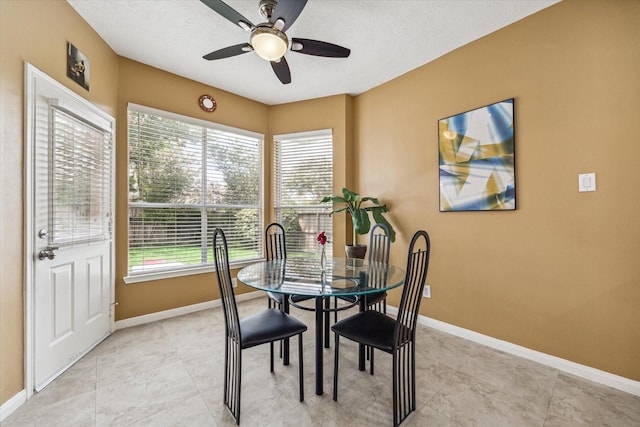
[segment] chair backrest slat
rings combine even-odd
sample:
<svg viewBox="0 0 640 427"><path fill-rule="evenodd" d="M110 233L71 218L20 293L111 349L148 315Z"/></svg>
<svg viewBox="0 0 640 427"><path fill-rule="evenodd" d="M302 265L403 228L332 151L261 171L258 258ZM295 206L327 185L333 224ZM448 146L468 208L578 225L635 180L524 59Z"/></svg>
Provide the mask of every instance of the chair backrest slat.
<svg viewBox="0 0 640 427"><path fill-rule="evenodd" d="M224 314L227 336L239 342L241 341L239 319L230 271L229 265L228 250L226 238L222 229L216 228L213 233L213 242L214 258L216 266L216 272Z"/></svg>
<svg viewBox="0 0 640 427"><path fill-rule="evenodd" d="M267 261L287 258L285 235L284 227L278 223L270 223L265 230L265 256Z"/></svg>
<svg viewBox="0 0 640 427"><path fill-rule="evenodd" d="M387 264L389 263L390 247L390 230L385 224L377 223L372 227L370 232L369 255L368 259L369 263L376 262Z"/></svg>
<svg viewBox="0 0 640 427"><path fill-rule="evenodd" d="M399 345L408 341L414 337L418 314L428 270L430 250L430 240L426 231L420 230L413 237L409 247L406 273L404 286L400 304L398 311L396 327L394 338L394 344Z"/></svg>

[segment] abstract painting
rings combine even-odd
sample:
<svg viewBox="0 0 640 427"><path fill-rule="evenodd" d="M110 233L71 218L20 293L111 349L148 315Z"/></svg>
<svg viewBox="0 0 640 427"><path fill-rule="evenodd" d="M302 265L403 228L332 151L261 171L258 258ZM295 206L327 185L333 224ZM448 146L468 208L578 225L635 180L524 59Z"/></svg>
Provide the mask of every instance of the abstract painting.
<svg viewBox="0 0 640 427"><path fill-rule="evenodd" d="M514 98L438 120L439 146L440 212L456 211L479 211L516 210L515 173L514 106Z"/></svg>

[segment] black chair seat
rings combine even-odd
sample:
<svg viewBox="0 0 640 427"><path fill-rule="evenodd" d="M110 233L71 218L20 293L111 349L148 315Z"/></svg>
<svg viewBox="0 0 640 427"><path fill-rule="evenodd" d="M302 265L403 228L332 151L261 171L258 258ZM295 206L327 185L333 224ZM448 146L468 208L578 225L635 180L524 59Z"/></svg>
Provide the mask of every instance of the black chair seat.
<svg viewBox="0 0 640 427"><path fill-rule="evenodd" d="M368 310L356 314L342 320L334 324L331 328L334 332L349 339L381 350L390 353L394 351L394 332L397 324L396 320L378 311ZM403 325L397 325L407 330L407 334L400 334L403 336L410 336L409 330Z"/></svg>
<svg viewBox="0 0 640 427"><path fill-rule="evenodd" d="M384 292L378 292L366 295L367 301L367 305L369 306L380 303L381 302L385 300L387 296L387 291L382 291Z"/></svg>
<svg viewBox="0 0 640 427"><path fill-rule="evenodd" d="M378 303L384 301L387 296L386 290L381 292L377 292L366 295L367 307ZM357 297L353 295L348 295L344 296L338 296L337 298L344 301L351 303L357 302Z"/></svg>
<svg viewBox="0 0 640 427"><path fill-rule="evenodd" d="M267 292L267 294L270 300L275 302L276 304L280 306L283 302L283 294L279 293L271 292Z"/></svg>
<svg viewBox="0 0 640 427"><path fill-rule="evenodd" d="M316 298L312 296L296 295L292 295L291 297L291 301L295 303L307 301L311 299L312 299Z"/></svg>
<svg viewBox="0 0 640 427"><path fill-rule="evenodd" d="M357 302L357 297L354 295L348 295L344 296L339 296L335 298L345 301L349 303L353 303Z"/></svg>
<svg viewBox="0 0 640 427"><path fill-rule="evenodd" d="M287 296L283 294L274 292L267 292L269 299L273 301L279 306L283 305L284 300ZM291 295L290 300L295 303L302 302L315 298L313 296Z"/></svg>
<svg viewBox="0 0 640 427"><path fill-rule="evenodd" d="M307 326L298 320L277 309L268 309L240 320L240 327L242 340L241 345L242 349L291 337L303 332L307 330Z"/></svg>

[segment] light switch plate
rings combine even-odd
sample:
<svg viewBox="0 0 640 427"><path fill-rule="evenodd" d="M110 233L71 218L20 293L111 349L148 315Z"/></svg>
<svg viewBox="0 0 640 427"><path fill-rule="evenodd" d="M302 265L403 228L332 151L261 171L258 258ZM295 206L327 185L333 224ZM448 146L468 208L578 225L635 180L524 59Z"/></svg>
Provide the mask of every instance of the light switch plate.
<svg viewBox="0 0 640 427"><path fill-rule="evenodd" d="M596 191L596 173L587 173L585 174L579 174L579 192L591 192Z"/></svg>

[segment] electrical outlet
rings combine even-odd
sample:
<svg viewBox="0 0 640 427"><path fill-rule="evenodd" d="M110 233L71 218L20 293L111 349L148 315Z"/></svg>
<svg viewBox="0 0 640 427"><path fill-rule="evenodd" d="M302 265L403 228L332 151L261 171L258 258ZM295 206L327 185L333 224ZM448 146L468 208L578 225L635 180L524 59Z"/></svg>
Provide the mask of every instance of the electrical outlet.
<svg viewBox="0 0 640 427"><path fill-rule="evenodd" d="M233 277L235 278L232 278L232 287L235 288L237 287L237 278Z"/></svg>
<svg viewBox="0 0 640 427"><path fill-rule="evenodd" d="M423 297L427 298L431 298L431 292L430 285L425 285L423 292Z"/></svg>

